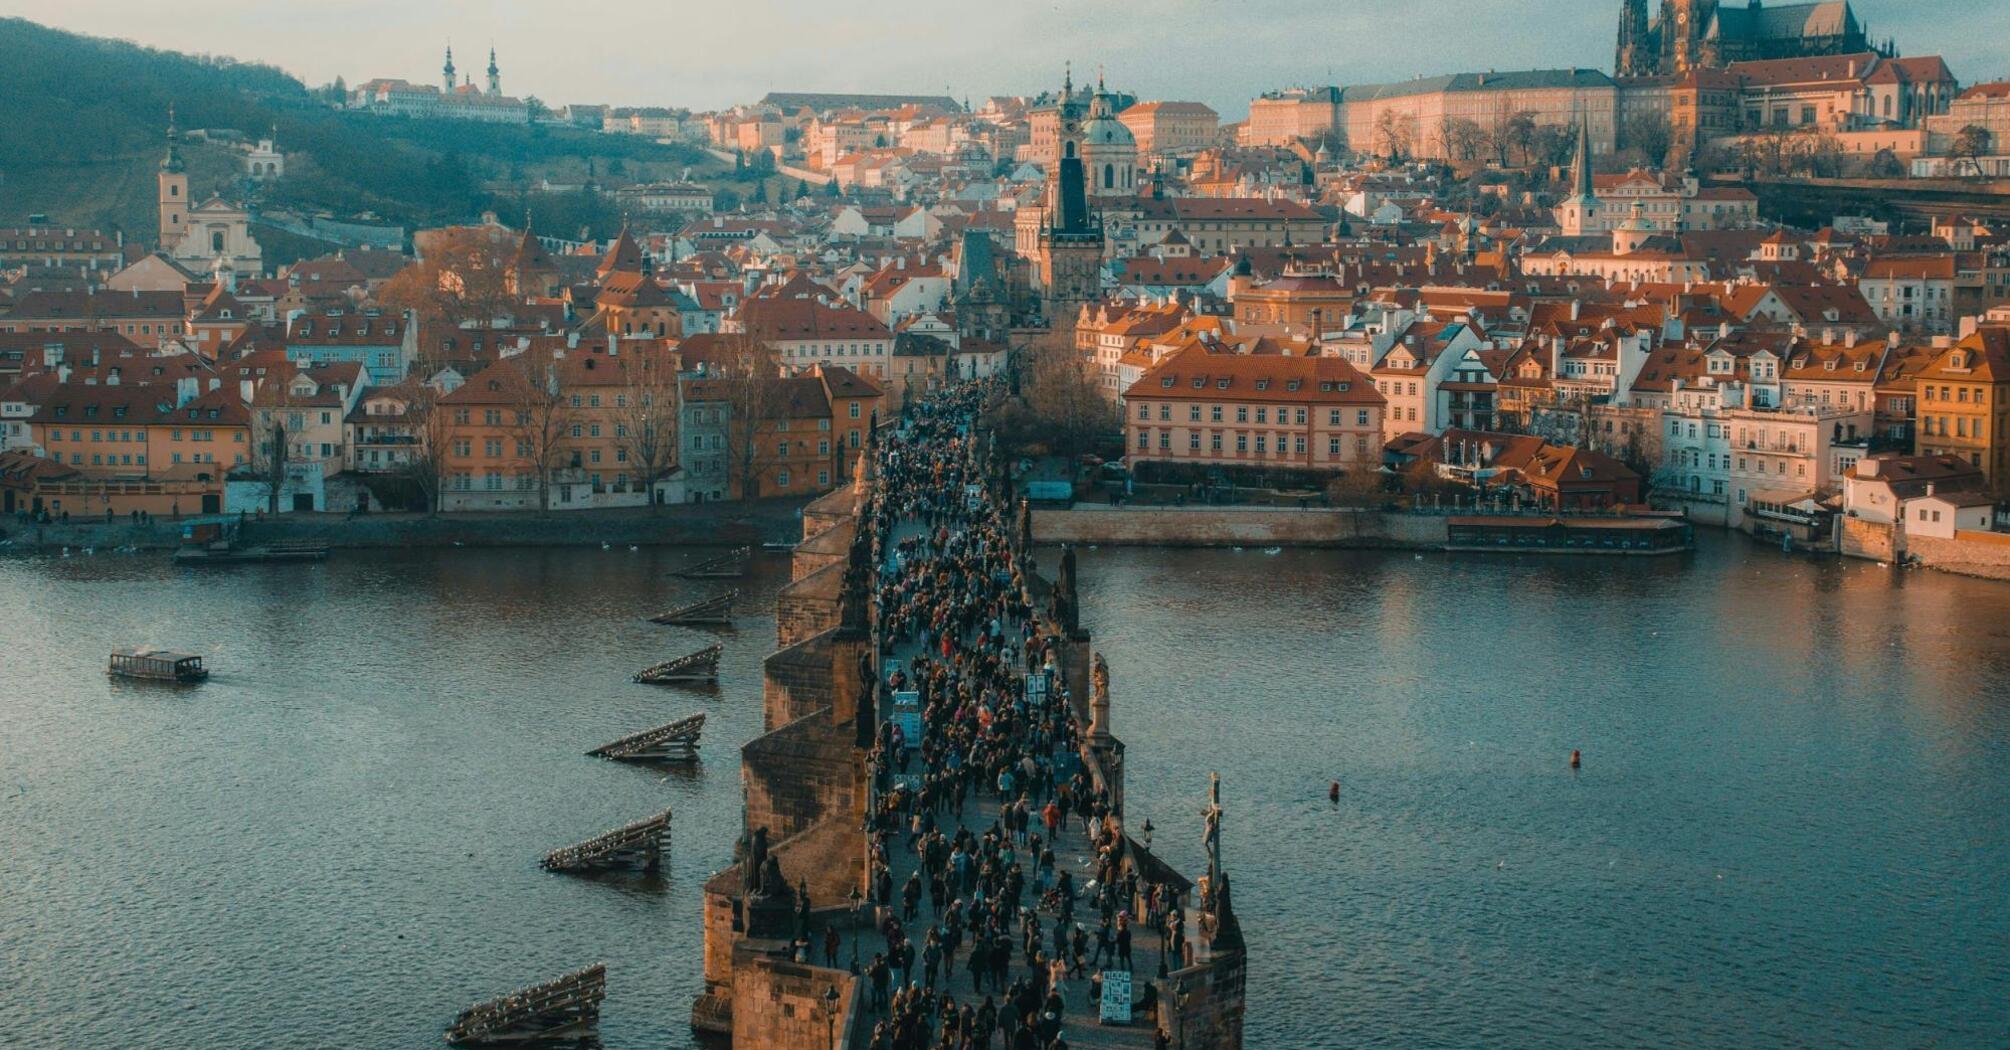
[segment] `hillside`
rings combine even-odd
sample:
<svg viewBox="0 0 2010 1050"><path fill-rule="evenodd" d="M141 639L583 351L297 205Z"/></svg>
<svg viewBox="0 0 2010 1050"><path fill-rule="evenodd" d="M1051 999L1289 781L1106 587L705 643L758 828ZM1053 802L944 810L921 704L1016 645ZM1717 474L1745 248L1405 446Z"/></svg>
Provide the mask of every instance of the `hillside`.
<svg viewBox="0 0 2010 1050"><path fill-rule="evenodd" d="M288 159L288 176L264 193L262 204L351 215L370 212L408 227L471 220L488 207L512 215L527 203L521 195L491 196L481 187L499 180L562 179L592 163L603 174L612 166L633 178L670 178L688 166L708 175L720 166L697 149L564 128L500 126L382 118L330 108L318 92L273 67L211 56L191 56L59 31L20 19L0 19L0 95L10 103L0 111L0 225L42 212L59 222L119 228L147 240L153 225L154 171L163 151L163 132L170 103L183 129L232 129L253 137L273 130ZM185 148L195 194L223 188L236 177L230 149L196 142ZM620 217L594 216L594 235L607 236Z"/></svg>

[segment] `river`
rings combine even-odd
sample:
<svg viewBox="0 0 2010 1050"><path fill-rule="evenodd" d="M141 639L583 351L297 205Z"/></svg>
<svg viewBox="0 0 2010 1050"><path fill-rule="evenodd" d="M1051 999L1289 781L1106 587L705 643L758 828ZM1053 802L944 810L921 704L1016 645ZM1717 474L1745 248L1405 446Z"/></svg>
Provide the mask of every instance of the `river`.
<svg viewBox="0 0 2010 1050"><path fill-rule="evenodd" d="M1707 531L1695 555L1655 560L1101 548L1082 551L1084 620L1108 658L1135 830L1150 816L1159 852L1195 871L1207 771L1223 774L1226 857L1250 945L1249 1046L1989 1046L2010 1026L2010 586L1856 563L1795 560ZM185 572L150 554L0 559L0 1006L6 1043L100 1047L429 1046L462 1005L597 960L611 968L602 1032L609 1047L690 1046L686 1009L699 986L699 895L705 875L727 863L740 812L736 749L759 732L759 662L773 647L771 601L786 564L758 557L714 694L632 685L629 674L716 637L640 619L711 588L669 574L704 550L341 551L327 565ZM574 878L539 871L540 854L667 806L675 810L667 876ZM584 757L587 748L697 710L708 714L702 767L671 775ZM143 641L206 653L216 676L194 690L107 681L104 654Z"/></svg>

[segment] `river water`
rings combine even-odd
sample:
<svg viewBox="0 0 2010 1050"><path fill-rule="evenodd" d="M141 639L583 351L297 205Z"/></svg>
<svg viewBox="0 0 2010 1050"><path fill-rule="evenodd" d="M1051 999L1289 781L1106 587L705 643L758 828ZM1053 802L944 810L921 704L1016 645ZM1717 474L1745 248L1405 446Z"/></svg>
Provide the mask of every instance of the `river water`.
<svg viewBox="0 0 2010 1050"><path fill-rule="evenodd" d="M1319 552L1084 550L1084 619L1110 662L1118 733L1127 743L1132 827L1151 817L1158 849L1189 872L1200 867L1199 816L1209 769L1223 774L1225 855L1251 945L1249 1046L2004 1046L2010 1018L2010 586L1853 563L1795 561L1710 532L1692 557L1649 561ZM186 573L143 555L0 559L0 1045L109 1047L429 1047L462 1005L597 960L611 967L602 1030L609 1047L688 1047L687 1007L699 984L699 891L728 858L741 811L735 749L759 732L759 661L774 645L770 599L787 574L780 558L758 558L714 694L631 685L629 674L715 637L640 619L711 588L669 574L706 550L341 552L327 565ZM584 879L540 872L540 854L667 806L675 810L667 876ZM585 758L587 748L697 710L707 713L704 766L674 775ZM216 677L187 691L106 680L108 650L138 642L208 654Z"/></svg>

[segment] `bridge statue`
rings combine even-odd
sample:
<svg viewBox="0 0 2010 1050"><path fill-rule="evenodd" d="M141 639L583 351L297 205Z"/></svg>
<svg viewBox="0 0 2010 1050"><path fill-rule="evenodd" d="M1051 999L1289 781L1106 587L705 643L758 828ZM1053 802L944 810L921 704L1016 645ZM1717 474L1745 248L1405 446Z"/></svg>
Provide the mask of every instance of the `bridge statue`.
<svg viewBox="0 0 2010 1050"><path fill-rule="evenodd" d="M750 839L747 855L743 889L750 894L758 894L762 888L762 874L769 858L768 828L764 825L756 829Z"/></svg>
<svg viewBox="0 0 2010 1050"><path fill-rule="evenodd" d="M1053 595L1053 615L1058 624L1067 634L1072 635L1079 630L1079 613L1076 589L1076 554L1073 546L1068 546L1064 550L1057 574Z"/></svg>

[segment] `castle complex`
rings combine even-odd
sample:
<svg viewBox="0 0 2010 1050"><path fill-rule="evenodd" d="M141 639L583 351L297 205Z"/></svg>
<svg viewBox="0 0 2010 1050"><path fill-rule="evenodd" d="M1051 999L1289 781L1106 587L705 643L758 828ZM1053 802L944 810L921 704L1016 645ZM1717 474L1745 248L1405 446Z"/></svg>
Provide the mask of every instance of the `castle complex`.
<svg viewBox="0 0 2010 1050"><path fill-rule="evenodd" d="M1650 21L1647 0L1623 0L1614 72L1620 77L1683 74L1699 69L1719 69L1736 62L1853 54L1874 50L1867 34L1846 0L1767 7L1759 0L1742 4L1712 0L1663 0L1659 14ZM1893 53L1888 46L1880 51L1889 57Z"/></svg>

